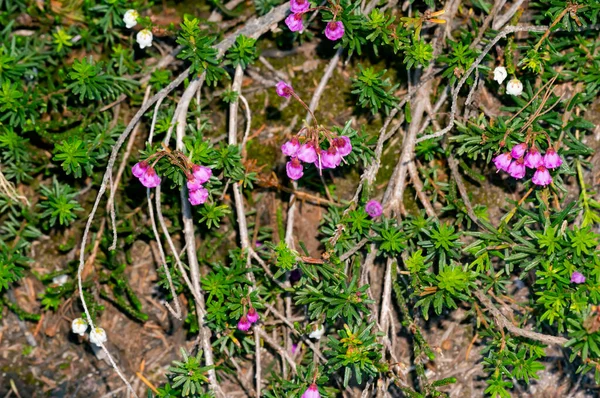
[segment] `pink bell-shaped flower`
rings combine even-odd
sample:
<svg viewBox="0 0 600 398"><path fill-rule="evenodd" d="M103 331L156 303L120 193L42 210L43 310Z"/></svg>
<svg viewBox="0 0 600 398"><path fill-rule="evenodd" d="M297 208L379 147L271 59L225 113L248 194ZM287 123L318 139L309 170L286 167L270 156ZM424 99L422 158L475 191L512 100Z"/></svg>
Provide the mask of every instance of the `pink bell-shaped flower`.
<svg viewBox="0 0 600 398"><path fill-rule="evenodd" d="M521 158L514 161L509 165L508 172L513 178L520 179L524 177L526 173L526 169L524 163L523 158Z"/></svg>
<svg viewBox="0 0 600 398"><path fill-rule="evenodd" d="M325 31L325 36L330 40L334 41L338 40L344 36L345 30L343 23L340 21L332 21L327 24Z"/></svg>
<svg viewBox="0 0 600 398"><path fill-rule="evenodd" d="M352 145L350 139L346 136L340 136L334 140L334 144L336 147L339 153L342 157L344 157L351 153L352 149Z"/></svg>
<svg viewBox="0 0 600 398"><path fill-rule="evenodd" d="M549 148L546 152L543 158L543 163L546 168L550 169L554 169L560 167L560 166L563 162L561 158L553 148Z"/></svg>
<svg viewBox="0 0 600 398"><path fill-rule="evenodd" d="M247 331L249 330L251 326L251 322L248 319L246 315L243 315L240 319L237 325L237 328L242 331Z"/></svg>
<svg viewBox="0 0 600 398"><path fill-rule="evenodd" d="M296 156L298 151L300 148L300 144L297 138L293 137L290 141L285 142L281 147L282 152L287 156L291 156L292 157Z"/></svg>
<svg viewBox="0 0 600 398"><path fill-rule="evenodd" d="M546 186L550 184L553 180L548 170L543 166L539 166L541 167L538 167L532 178L532 182L536 185L541 186Z"/></svg>
<svg viewBox="0 0 600 398"><path fill-rule="evenodd" d="M301 398L321 398L320 394L318 390L318 386L314 383L313 382L303 394Z"/></svg>
<svg viewBox="0 0 600 398"><path fill-rule="evenodd" d="M375 218L379 217L383 213L383 209L381 204L379 201L375 200L371 200L367 202L365 206L365 210L370 217Z"/></svg>
<svg viewBox="0 0 600 398"><path fill-rule="evenodd" d="M146 161L142 161L137 163L132 167L132 173L135 177L139 178L143 177L142 176L147 170L149 166L147 162Z"/></svg>
<svg viewBox="0 0 600 398"><path fill-rule="evenodd" d="M580 284L585 283L586 279L586 278L584 275L577 271L574 271L571 276L571 280L570 278L571 283Z"/></svg>
<svg viewBox="0 0 600 398"><path fill-rule="evenodd" d="M308 0L291 0L290 3L290 9L292 13L302 13L308 10L310 6L310 4Z"/></svg>
<svg viewBox="0 0 600 398"><path fill-rule="evenodd" d="M293 180L297 180L301 178L303 175L303 167L301 163L298 159L299 158L292 158L291 160L287 162L286 167L286 171L289 178Z"/></svg>
<svg viewBox="0 0 600 398"><path fill-rule="evenodd" d="M321 151L321 164L323 168L328 168L332 169L336 167L340 164L341 160L341 156L336 147L332 146L326 151Z"/></svg>
<svg viewBox="0 0 600 398"><path fill-rule="evenodd" d="M536 169L540 166L543 165L543 160L541 155L538 150L534 147L532 147L525 156L524 161L525 166L532 169Z"/></svg>
<svg viewBox="0 0 600 398"><path fill-rule="evenodd" d="M189 195L188 199L190 203L194 206L205 203L208 198L209 193L208 192L205 188L201 187L198 189L189 191Z"/></svg>
<svg viewBox="0 0 600 398"><path fill-rule="evenodd" d="M292 87L286 83L282 81L279 81L276 85L276 91L277 95L288 99L293 91Z"/></svg>
<svg viewBox="0 0 600 398"><path fill-rule="evenodd" d="M193 165L192 168L192 172L195 178L200 184L204 184L206 182L211 178L212 174L212 170L208 167L197 165Z"/></svg>
<svg viewBox="0 0 600 398"><path fill-rule="evenodd" d="M302 17L302 13L294 13L290 15L285 19L285 23L292 32L296 32L301 31L304 29Z"/></svg>
<svg viewBox="0 0 600 398"><path fill-rule="evenodd" d="M311 141L306 143L302 145L298 151L297 156L300 160L306 163L314 163L317 159L318 158L316 150L313 142Z"/></svg>
<svg viewBox="0 0 600 398"><path fill-rule="evenodd" d="M512 147L511 154L512 158L517 159L523 157L528 148L526 143L521 143L516 145Z"/></svg>
<svg viewBox="0 0 600 398"><path fill-rule="evenodd" d="M512 158L511 154L507 152L508 153L503 153L497 156L493 159L493 161L499 172L501 170L507 172L512 160Z"/></svg>
<svg viewBox="0 0 600 398"><path fill-rule="evenodd" d="M259 316L255 308L251 307L248 312L247 315L248 322L255 323L259 320Z"/></svg>
<svg viewBox="0 0 600 398"><path fill-rule="evenodd" d="M154 188L161 184L161 178L157 175L155 169L150 167L144 173L141 177L140 180L142 184L143 185L148 188Z"/></svg>

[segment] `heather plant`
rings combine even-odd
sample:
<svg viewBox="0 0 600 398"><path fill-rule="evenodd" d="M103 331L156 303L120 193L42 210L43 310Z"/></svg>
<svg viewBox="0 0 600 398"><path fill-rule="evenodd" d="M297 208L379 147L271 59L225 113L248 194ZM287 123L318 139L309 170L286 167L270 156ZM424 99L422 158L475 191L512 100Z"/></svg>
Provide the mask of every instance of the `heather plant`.
<svg viewBox="0 0 600 398"><path fill-rule="evenodd" d="M313 2L307 0L204 3L170 15L171 3L94 0L47 3L0 0L0 318L3 325L18 321L18 330L79 349L84 363L105 359L121 382L123 397L363 397L524 396L550 380L561 379L572 393L594 394L600 381L600 204L597 193L600 56L597 52L600 0L497 1ZM125 346L129 339L149 344L146 330L164 330L164 356L143 359L139 371L130 369L140 354ZM38 334L56 319L68 320L56 333ZM142 268L146 292L131 278ZM131 325L140 335L124 337L122 324ZM152 253L139 260L140 243Z"/></svg>

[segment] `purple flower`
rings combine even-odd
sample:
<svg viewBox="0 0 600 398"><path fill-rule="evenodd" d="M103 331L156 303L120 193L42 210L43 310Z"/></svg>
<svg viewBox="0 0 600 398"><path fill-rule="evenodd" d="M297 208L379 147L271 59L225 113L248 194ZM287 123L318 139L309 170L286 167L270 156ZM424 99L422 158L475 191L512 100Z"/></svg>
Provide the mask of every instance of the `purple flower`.
<svg viewBox="0 0 600 398"><path fill-rule="evenodd" d="M337 148L338 151L342 157L344 157L348 155L352 151L352 147L350 139L346 136L340 136L334 140L334 144Z"/></svg>
<svg viewBox="0 0 600 398"><path fill-rule="evenodd" d="M311 141L306 143L302 145L298 151L297 156L301 161L308 163L314 163L317 159L318 158L316 150L313 142Z"/></svg>
<svg viewBox="0 0 600 398"><path fill-rule="evenodd" d="M294 344L293 342L291 349L291 351L292 355L296 354L297 350L298 352L299 344L295 343Z"/></svg>
<svg viewBox="0 0 600 398"><path fill-rule="evenodd" d="M536 148L532 148L525 156L524 161L525 166L532 169L537 169L538 167L543 165L543 162L541 154L539 152Z"/></svg>
<svg viewBox="0 0 600 398"><path fill-rule="evenodd" d="M203 184L209 180L212 175L212 170L209 168L204 166L194 165L192 167L192 172L196 180L198 180L200 184Z"/></svg>
<svg viewBox="0 0 600 398"><path fill-rule="evenodd" d="M290 9L292 13L302 13L308 10L310 6L310 5L309 1L305 0L291 0L290 3Z"/></svg>
<svg viewBox="0 0 600 398"><path fill-rule="evenodd" d="M553 180L548 170L543 166L539 166L541 167L538 167L532 178L532 182L537 185L540 186L545 186L550 184Z"/></svg>
<svg viewBox="0 0 600 398"><path fill-rule="evenodd" d="M522 143L517 145L516 145L512 147L511 154L512 158L517 159L523 157L528 148L526 143Z"/></svg>
<svg viewBox="0 0 600 398"><path fill-rule="evenodd" d="M571 283L580 284L585 283L586 279L584 275L579 272L575 271L574 271L571 276Z"/></svg>
<svg viewBox="0 0 600 398"><path fill-rule="evenodd" d="M154 188L160 185L161 179L156 173L154 169L150 167L144 173L141 177L140 180L143 185L148 188Z"/></svg>
<svg viewBox="0 0 600 398"><path fill-rule="evenodd" d="M557 168L562 164L562 160L561 158L553 148L549 148L546 152L543 158L543 163L545 167L549 169L553 169Z"/></svg>
<svg viewBox="0 0 600 398"><path fill-rule="evenodd" d="M338 40L343 37L345 31L343 23L340 21L332 21L327 24L325 31L325 36L330 40L334 41Z"/></svg>
<svg viewBox="0 0 600 398"><path fill-rule="evenodd" d="M189 191L193 191L202 188L202 184L193 174L190 179L188 179L186 184L188 188Z"/></svg>
<svg viewBox="0 0 600 398"><path fill-rule="evenodd" d="M301 277L302 277L302 273L300 269L295 269L291 271L290 270L289 279L291 284L295 284L296 282L300 281Z"/></svg>
<svg viewBox="0 0 600 398"><path fill-rule="evenodd" d="M376 200L371 200L366 203L365 207L365 211L373 218L380 217L383 212L382 206L380 202Z"/></svg>
<svg viewBox="0 0 600 398"><path fill-rule="evenodd" d="M297 153L300 148L299 140L295 137L294 137L289 141L288 141L281 146L281 149L283 153L287 156L291 156L292 157L296 156Z"/></svg>
<svg viewBox="0 0 600 398"><path fill-rule="evenodd" d="M314 383L313 382L303 394L301 397L302 398L321 398L320 394L319 393L317 385Z"/></svg>
<svg viewBox="0 0 600 398"><path fill-rule="evenodd" d="M523 158L521 158L511 163L508 169L508 173L514 178L519 179L523 178L525 176L526 170L523 160Z"/></svg>
<svg viewBox="0 0 600 398"><path fill-rule="evenodd" d="M285 23L292 32L297 32L303 30L304 26L303 25L302 14L298 13L292 13L294 14L290 14L285 20Z"/></svg>
<svg viewBox="0 0 600 398"><path fill-rule="evenodd" d="M208 192L205 188L201 187L199 189L190 191L188 199L193 206L194 206L205 203L208 198Z"/></svg>
<svg viewBox="0 0 600 398"><path fill-rule="evenodd" d="M297 180L301 178L303 175L303 167L298 158L292 158L291 160L287 162L286 167L286 171L289 178L293 180Z"/></svg>
<svg viewBox="0 0 600 398"><path fill-rule="evenodd" d="M277 95L278 95L285 98L289 98L293 90L291 86L286 83L282 81L279 81L276 85L276 91Z"/></svg>
<svg viewBox="0 0 600 398"><path fill-rule="evenodd" d="M493 161L498 170L508 171L508 169L511 163L512 159L512 157L510 153L503 153L494 158Z"/></svg>
<svg viewBox="0 0 600 398"><path fill-rule="evenodd" d="M251 307L248 312L247 315L248 322L255 323L259 320L259 316L256 310L252 307Z"/></svg>
<svg viewBox="0 0 600 398"><path fill-rule="evenodd" d="M243 315L240 319L237 325L237 328L242 331L247 331L249 330L251 326L251 322L248 319L246 315Z"/></svg>
<svg viewBox="0 0 600 398"><path fill-rule="evenodd" d="M148 168L149 167L147 162L146 161L142 161L135 164L132 168L132 173L135 177L140 178L141 178Z"/></svg>
<svg viewBox="0 0 600 398"><path fill-rule="evenodd" d="M339 152L335 146L330 146L327 151L321 151L321 164L323 168L328 168L332 169L338 166L341 162L341 156Z"/></svg>

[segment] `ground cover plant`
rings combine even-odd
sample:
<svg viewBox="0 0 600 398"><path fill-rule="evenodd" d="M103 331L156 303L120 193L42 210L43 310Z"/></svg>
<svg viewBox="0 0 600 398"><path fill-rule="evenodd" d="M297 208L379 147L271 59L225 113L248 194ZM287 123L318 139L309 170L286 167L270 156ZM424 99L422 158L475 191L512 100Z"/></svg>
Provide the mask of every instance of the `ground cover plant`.
<svg viewBox="0 0 600 398"><path fill-rule="evenodd" d="M600 259L599 255L600 101L600 0L532 0L362 1L256 0L220 2L93 0L50 1L0 0L0 396L33 397L423 397L597 396L600 379Z"/></svg>

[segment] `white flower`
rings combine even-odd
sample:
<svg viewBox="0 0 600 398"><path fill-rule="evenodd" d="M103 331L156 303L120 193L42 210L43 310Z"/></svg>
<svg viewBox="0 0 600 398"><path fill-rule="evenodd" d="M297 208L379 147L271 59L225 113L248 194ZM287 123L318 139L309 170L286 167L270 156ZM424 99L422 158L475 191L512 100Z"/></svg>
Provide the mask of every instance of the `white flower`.
<svg viewBox="0 0 600 398"><path fill-rule="evenodd" d="M502 84L505 79L506 79L507 75L508 75L505 67L499 66L501 67L496 67L494 70L494 80L498 82L498 84Z"/></svg>
<svg viewBox="0 0 600 398"><path fill-rule="evenodd" d="M107 335L104 329L99 327L95 327L90 333L90 342L98 346L100 346L107 341Z"/></svg>
<svg viewBox="0 0 600 398"><path fill-rule="evenodd" d="M324 327L321 325L320 327L313 331L309 334L309 338L320 340L323 335L325 331Z"/></svg>
<svg viewBox="0 0 600 398"><path fill-rule="evenodd" d="M88 327L88 325L87 321L81 318L77 318L72 321L72 332L81 336L83 336L85 333Z"/></svg>
<svg viewBox="0 0 600 398"><path fill-rule="evenodd" d="M52 279L52 282L57 285L60 286L64 285L68 280L68 275L59 275L61 276L57 276Z"/></svg>
<svg viewBox="0 0 600 398"><path fill-rule="evenodd" d="M507 83L507 87L506 90L507 94L518 96L522 94L523 90L523 85L519 80L515 78L516 79L512 79Z"/></svg>
<svg viewBox="0 0 600 398"><path fill-rule="evenodd" d="M125 22L126 28L130 29L137 25L137 18L139 17L139 13L135 10L131 9L124 14L123 21Z"/></svg>
<svg viewBox="0 0 600 398"><path fill-rule="evenodd" d="M145 29L138 32L136 38L137 41L140 46L141 49L152 46L152 44L153 36L151 31L147 29Z"/></svg>

